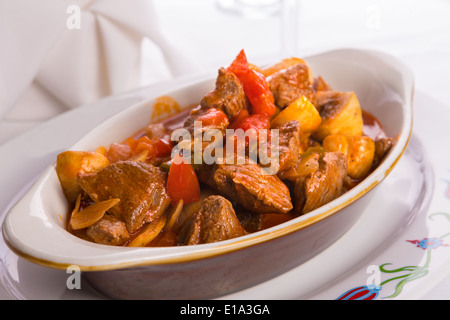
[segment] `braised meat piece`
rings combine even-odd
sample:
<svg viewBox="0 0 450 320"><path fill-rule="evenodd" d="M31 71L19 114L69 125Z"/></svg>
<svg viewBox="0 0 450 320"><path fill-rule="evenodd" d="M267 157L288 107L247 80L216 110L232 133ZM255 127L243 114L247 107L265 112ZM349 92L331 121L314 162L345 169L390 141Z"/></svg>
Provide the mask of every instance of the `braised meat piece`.
<svg viewBox="0 0 450 320"><path fill-rule="evenodd" d="M195 171L198 179L201 183L210 188L215 190L217 189L216 184L213 177L214 173L217 169L217 164L212 164L210 165L206 164L202 164L197 167Z"/></svg>
<svg viewBox="0 0 450 320"><path fill-rule="evenodd" d="M202 201L201 207L194 215L188 226L187 232L184 241L185 244L190 245L215 242L235 238L246 234L246 232L241 225L236 215L232 205L228 200L221 196L211 195Z"/></svg>
<svg viewBox="0 0 450 320"><path fill-rule="evenodd" d="M155 139L153 138L160 139L165 138L168 134L168 132L166 128L163 123L151 123L146 127L144 128L146 135L151 139Z"/></svg>
<svg viewBox="0 0 450 320"><path fill-rule="evenodd" d="M213 178L217 191L230 199L234 199L247 210L258 213L286 213L292 209L292 205L289 190L285 184L275 175L264 174L263 169L257 164L248 161L244 164L219 164L213 174Z"/></svg>
<svg viewBox="0 0 450 320"><path fill-rule="evenodd" d="M324 156L319 162L319 169L315 172L304 178L300 178L296 183L294 188L295 204L295 212L299 214L304 214L324 205L338 197L342 194L344 181L347 174L347 160L345 155L339 152L325 152Z"/></svg>
<svg viewBox="0 0 450 320"><path fill-rule="evenodd" d="M224 134L229 122L228 118L224 119L221 121L208 121L208 118L210 118L211 114L218 110L215 108L210 108L204 107L200 105L192 109L189 114L184 123L183 127L189 131L191 135L194 134L195 125L195 121L201 121L201 128L202 134L208 130L212 129L216 129L220 131Z"/></svg>
<svg viewBox="0 0 450 320"><path fill-rule="evenodd" d="M331 86L321 77L323 76L319 76L315 78L313 82L313 87L316 93L317 92L327 91L331 91L333 90Z"/></svg>
<svg viewBox="0 0 450 320"><path fill-rule="evenodd" d="M275 103L279 108L283 109L303 95L312 103L314 104L314 100L315 92L313 88L313 80L311 80L310 71L307 65L302 63L299 63L286 69L281 70L273 74L267 78L268 83L274 97Z"/></svg>
<svg viewBox="0 0 450 320"><path fill-rule="evenodd" d="M78 176L78 183L93 201L97 202L113 198L117 198L121 200L117 205L110 209L110 212L125 222L128 232L133 233L138 229L146 222L150 222L164 213L171 202L166 192L165 185L166 177L158 167L143 162L125 161L121 161L108 166L96 173L90 174L82 174Z"/></svg>
<svg viewBox="0 0 450 320"><path fill-rule="evenodd" d="M226 70L225 68L220 68L218 72L218 76L216 80L215 89L204 96L200 103L203 108L217 108L225 112L231 123L240 111L247 108L248 102L241 83L235 74Z"/></svg>
<svg viewBox="0 0 450 320"><path fill-rule="evenodd" d="M190 135L188 139L183 135L178 142L177 148L191 151L191 163L199 164L203 163L203 151L209 146L209 157L215 157L210 153L214 146L221 147L229 121L226 115L220 109L212 108L207 108L200 106L192 109L184 124L184 129L187 129ZM194 122L201 122L200 126ZM212 163L215 160L211 160Z"/></svg>
<svg viewBox="0 0 450 320"><path fill-rule="evenodd" d="M300 126L298 121L291 121L278 128L279 132L279 168L278 173L292 167L293 167L298 163L300 155Z"/></svg>
<svg viewBox="0 0 450 320"><path fill-rule="evenodd" d="M101 219L94 224L88 227L86 231L87 236L93 241L97 243L108 245L123 245L130 237L129 233L124 222L112 215L106 214Z"/></svg>
<svg viewBox="0 0 450 320"><path fill-rule="evenodd" d="M375 152L373 164L373 167L377 167L381 162L390 149L392 148L393 144L393 140L392 138L384 137L380 137L375 140Z"/></svg>

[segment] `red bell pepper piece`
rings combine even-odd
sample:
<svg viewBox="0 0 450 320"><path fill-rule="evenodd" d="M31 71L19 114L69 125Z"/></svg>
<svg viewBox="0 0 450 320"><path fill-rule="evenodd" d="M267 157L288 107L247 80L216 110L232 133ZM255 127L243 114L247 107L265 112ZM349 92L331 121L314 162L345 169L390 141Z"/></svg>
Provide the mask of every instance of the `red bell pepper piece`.
<svg viewBox="0 0 450 320"><path fill-rule="evenodd" d="M130 158L132 154L132 151L129 146L130 145L118 143L112 143L106 152L106 156L110 162L110 163L114 163L119 161L126 160Z"/></svg>
<svg viewBox="0 0 450 320"><path fill-rule="evenodd" d="M195 172L190 163L184 158L180 155L176 154L173 159L169 170L167 182L167 192L171 200L172 205L175 206L179 200L183 200L183 204L187 204L196 201L200 199L200 188L198 180Z"/></svg>
<svg viewBox="0 0 450 320"><path fill-rule="evenodd" d="M259 139L259 134L260 130L266 130L270 129L270 119L268 116L261 114L255 114L249 115L248 111L244 109L239 112L232 124L227 128L236 130L241 128L245 132L250 129L254 129L256 134L256 138ZM245 142L247 146L249 142L247 138Z"/></svg>
<svg viewBox="0 0 450 320"><path fill-rule="evenodd" d="M240 125L243 120L249 116L249 113L247 109L242 109L236 116L234 120L228 127L230 129L236 129L240 128Z"/></svg>
<svg viewBox="0 0 450 320"><path fill-rule="evenodd" d="M276 109L273 96L265 77L253 68L250 68L244 51L242 49L238 55L228 68L227 70L235 74L242 83L244 91L252 106L252 113L257 114L262 114L270 117L274 114Z"/></svg>
<svg viewBox="0 0 450 320"><path fill-rule="evenodd" d="M253 114L246 117L233 122L232 127L230 125L229 128L234 129L242 129L244 132L250 129L254 129L257 131L263 129L270 129L270 119L268 116L261 114Z"/></svg>

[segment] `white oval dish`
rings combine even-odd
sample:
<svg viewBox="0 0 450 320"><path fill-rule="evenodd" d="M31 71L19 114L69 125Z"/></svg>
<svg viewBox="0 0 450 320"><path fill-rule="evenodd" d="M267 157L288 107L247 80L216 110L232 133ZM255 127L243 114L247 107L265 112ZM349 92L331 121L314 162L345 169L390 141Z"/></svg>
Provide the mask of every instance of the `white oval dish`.
<svg viewBox="0 0 450 320"><path fill-rule="evenodd" d="M19 202L8 212L3 224L3 235L8 246L18 255L35 263L54 268L63 269L76 264L95 288L113 298L134 299L157 298L162 299L209 298L222 295L251 286L280 274L306 261L328 247L348 230L359 217L370 196L370 190L380 183L396 164L407 146L412 131L412 112L413 78L409 69L396 59L383 53L348 49L329 52L305 58L315 75L321 75L337 90L355 92L363 108L376 116L382 122L387 134L396 138L396 143L379 167L355 188L328 204L300 217L260 232L222 242L185 247L141 248L115 247L95 244L75 237L65 230L64 222L68 207L60 187L53 165L48 168ZM75 150L92 150L98 146L121 140L147 124L149 119L154 98L145 103L133 106L114 116L92 131L70 149ZM214 86L215 74L210 79L194 83L189 83L158 95L171 95L184 107L198 102Z"/></svg>

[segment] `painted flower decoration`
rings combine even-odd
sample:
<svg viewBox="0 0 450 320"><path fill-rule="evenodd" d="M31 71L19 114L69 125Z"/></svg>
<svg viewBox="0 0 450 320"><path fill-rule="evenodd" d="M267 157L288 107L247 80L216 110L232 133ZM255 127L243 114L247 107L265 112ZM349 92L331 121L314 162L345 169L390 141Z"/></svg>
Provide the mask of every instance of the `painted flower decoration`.
<svg viewBox="0 0 450 320"><path fill-rule="evenodd" d="M381 286L377 286L372 284L370 285L360 286L349 290L336 299L337 300L373 300L378 296L380 289L381 291Z"/></svg>
<svg viewBox="0 0 450 320"><path fill-rule="evenodd" d="M416 247L426 250L426 261L421 265L416 266L412 265L408 265L403 267L392 269L385 268L392 263L385 263L380 265L379 269L382 273L391 274L396 273L396 276L386 279L378 285L369 285L356 287L347 291L335 300L372 300L376 299L383 286L392 281L397 282L394 292L388 296L382 297L382 299L387 299L397 297L408 283L426 276L429 272L429 268L431 261L432 252L439 247L449 247L450 245L443 241L444 238L450 236L450 232L440 237L423 238L422 240L406 240L406 241L416 245ZM443 216L450 222L450 214L445 212L435 212L430 215L428 219L432 219L437 216Z"/></svg>
<svg viewBox="0 0 450 320"><path fill-rule="evenodd" d="M445 247L450 245L444 243L442 240L442 239L435 237L431 238L425 238L421 240L406 240L411 243L416 244L416 246L421 248L425 250L431 249L435 249L439 247L444 246Z"/></svg>

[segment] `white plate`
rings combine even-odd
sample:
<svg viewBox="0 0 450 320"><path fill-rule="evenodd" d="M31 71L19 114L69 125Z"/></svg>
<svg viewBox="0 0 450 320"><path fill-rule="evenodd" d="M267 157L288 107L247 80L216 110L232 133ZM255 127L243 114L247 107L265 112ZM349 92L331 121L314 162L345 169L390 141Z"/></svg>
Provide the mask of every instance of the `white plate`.
<svg viewBox="0 0 450 320"><path fill-rule="evenodd" d="M334 299L353 287L364 285L368 279L367 266L378 265L392 262L391 269L414 265L419 266L426 263L430 250L424 250L405 240L419 240L429 237L439 237L449 232L450 222L443 215L430 217L433 213L444 211L448 205L443 180L450 177L448 166L450 154L435 137L444 137L450 110L426 95L418 93L416 99L415 133L405 156L375 195L373 205L368 210L379 211L379 218L374 221L371 214L365 214L347 234L332 246L318 256L304 264L274 279L249 289L224 297L232 299ZM28 189L30 183L42 169L52 162L58 153L71 145L91 128L122 108L143 100L155 90L175 84L171 82L118 97L111 97L89 106L82 107L46 123L36 129L21 136L0 148L1 159L0 167L9 169L2 173L1 190L5 191L0 200L4 213L17 198ZM83 282L80 290L67 288L66 282L70 274L64 272L35 265L15 256L2 241L0 245L1 279L5 290L3 299L102 299ZM442 246L433 250L426 275L407 283L396 298L418 298L438 282L449 270L448 248ZM379 299L396 289L396 281L390 281L380 292ZM73 127L73 131L67 132L67 123L85 123L84 127ZM421 141L431 164L416 151L421 149ZM383 274L381 281L389 279L393 274ZM433 167L438 178L433 180ZM428 122L432 119L432 127Z"/></svg>

